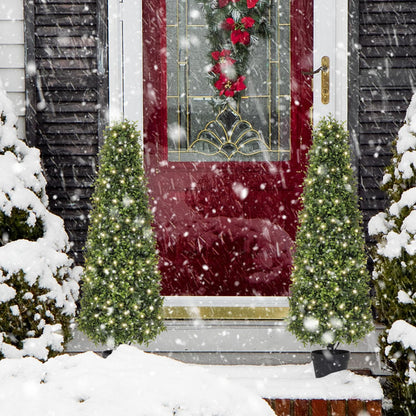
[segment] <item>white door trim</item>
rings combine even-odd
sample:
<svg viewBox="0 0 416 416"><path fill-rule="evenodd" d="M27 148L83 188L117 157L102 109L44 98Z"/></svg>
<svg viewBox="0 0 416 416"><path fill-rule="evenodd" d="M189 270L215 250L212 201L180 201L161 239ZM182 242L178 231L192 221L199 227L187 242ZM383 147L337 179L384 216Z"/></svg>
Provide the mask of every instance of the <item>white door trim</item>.
<svg viewBox="0 0 416 416"><path fill-rule="evenodd" d="M321 58L327 55L330 59L330 99L328 104L322 104L321 99L321 82L320 75L315 75L314 80L314 90L313 121L315 125L321 117L331 114L339 121L347 121L348 111L348 0L336 0L332 1L324 0L314 0L314 69L321 67Z"/></svg>
<svg viewBox="0 0 416 416"><path fill-rule="evenodd" d="M138 122L138 128L142 131L143 121L143 88L142 81L143 77L142 58L142 0L108 0L108 14L109 18L108 22L109 40L109 118L110 122L126 119ZM127 34L126 30L127 26L129 29Z"/></svg>

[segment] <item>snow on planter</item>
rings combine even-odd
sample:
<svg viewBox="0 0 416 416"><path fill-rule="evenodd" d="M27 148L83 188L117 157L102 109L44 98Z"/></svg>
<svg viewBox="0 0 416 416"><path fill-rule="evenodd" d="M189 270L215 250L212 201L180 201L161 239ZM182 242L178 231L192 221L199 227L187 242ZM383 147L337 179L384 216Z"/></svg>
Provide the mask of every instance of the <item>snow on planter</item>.
<svg viewBox="0 0 416 416"><path fill-rule="evenodd" d="M42 363L32 358L0 361L0 405L2 414L13 416L27 415L40 416L51 414L62 416L106 416L123 415L148 416L273 416L274 412L256 393L220 377L211 374L206 370L195 365L184 364L168 358L145 353L134 347L121 344L106 360L91 352L74 356L62 355Z"/></svg>
<svg viewBox="0 0 416 416"><path fill-rule="evenodd" d="M51 356L63 351L64 343L69 340L78 296L78 282L81 272L81 268L73 266L73 262L66 254L69 249L69 240L64 228L63 220L48 211L48 200L45 189L46 183L42 170L39 150L27 146L17 135L16 124L17 118L0 82L0 273L0 357L20 357L28 355L44 360Z"/></svg>

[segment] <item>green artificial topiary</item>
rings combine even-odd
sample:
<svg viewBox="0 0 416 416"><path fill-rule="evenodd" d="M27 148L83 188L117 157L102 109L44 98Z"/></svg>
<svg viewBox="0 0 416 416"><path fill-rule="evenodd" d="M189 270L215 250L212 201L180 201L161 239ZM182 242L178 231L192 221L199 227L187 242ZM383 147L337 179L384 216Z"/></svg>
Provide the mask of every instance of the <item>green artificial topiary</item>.
<svg viewBox="0 0 416 416"><path fill-rule="evenodd" d="M139 142L139 134L134 123L126 121L106 129L104 144L100 152L100 164L92 200L93 207L91 215L86 247L84 283L82 287L81 310L79 318L79 328L97 343L104 343L111 348L119 344L135 342L146 343L153 339L163 330L162 309L163 300L160 295L160 276L157 268L158 260L152 226L153 217L149 209L147 182L142 165L142 151Z"/></svg>
<svg viewBox="0 0 416 416"><path fill-rule="evenodd" d="M354 343L367 334L373 327L368 283L369 277L366 267L367 260L361 226L362 218L358 206L358 199L356 193L356 183L350 161L350 154L348 134L340 123L330 117L321 120L313 134L313 143L309 155L309 165L303 191L303 208L299 216L299 226L296 239L296 249L293 266L288 329L303 343L318 344L332 349L340 343Z"/></svg>
<svg viewBox="0 0 416 416"><path fill-rule="evenodd" d="M46 182L42 172L39 150L27 146L17 135L16 125L17 119L12 105L0 83L0 358L12 358L31 356L43 360L63 352L65 343L71 338L79 287L78 282L82 269L78 267L73 267L73 262L66 254L69 249L69 243L62 219L51 213L47 208L48 200L45 189Z"/></svg>
<svg viewBox="0 0 416 416"><path fill-rule="evenodd" d="M415 369L416 353L416 213L416 96L415 94L407 112L405 124L400 130L398 137L393 146L393 158L384 175L382 189L387 192L390 203L386 211L376 215L369 221L369 234L377 238L377 244L373 251L374 267L373 278L376 290L376 307L380 320L388 328L380 335L381 357L391 374L385 384L385 397L391 400L392 407L387 414L397 416L416 415L416 374Z"/></svg>

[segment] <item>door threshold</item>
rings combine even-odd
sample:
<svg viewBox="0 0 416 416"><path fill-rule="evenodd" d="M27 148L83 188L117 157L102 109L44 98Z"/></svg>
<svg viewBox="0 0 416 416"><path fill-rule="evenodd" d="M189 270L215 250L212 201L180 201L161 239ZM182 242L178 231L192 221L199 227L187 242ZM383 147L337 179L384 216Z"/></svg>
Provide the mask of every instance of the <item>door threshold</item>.
<svg viewBox="0 0 416 416"><path fill-rule="evenodd" d="M215 320L276 320L285 319L288 315L289 306L288 297L258 296L166 296L164 302L164 319L171 320L184 320L188 319Z"/></svg>

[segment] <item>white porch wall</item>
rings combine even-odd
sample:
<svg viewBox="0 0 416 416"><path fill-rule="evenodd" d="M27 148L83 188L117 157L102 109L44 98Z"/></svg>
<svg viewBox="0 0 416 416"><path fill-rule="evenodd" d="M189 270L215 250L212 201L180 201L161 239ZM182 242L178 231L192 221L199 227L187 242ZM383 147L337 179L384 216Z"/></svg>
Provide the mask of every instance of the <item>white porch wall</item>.
<svg viewBox="0 0 416 416"><path fill-rule="evenodd" d="M19 117L18 126L19 136L24 136L25 132L25 122L24 118L25 112L25 83L24 60L24 27L23 0L1 0L0 5L0 78L9 97L15 105L15 111Z"/></svg>

